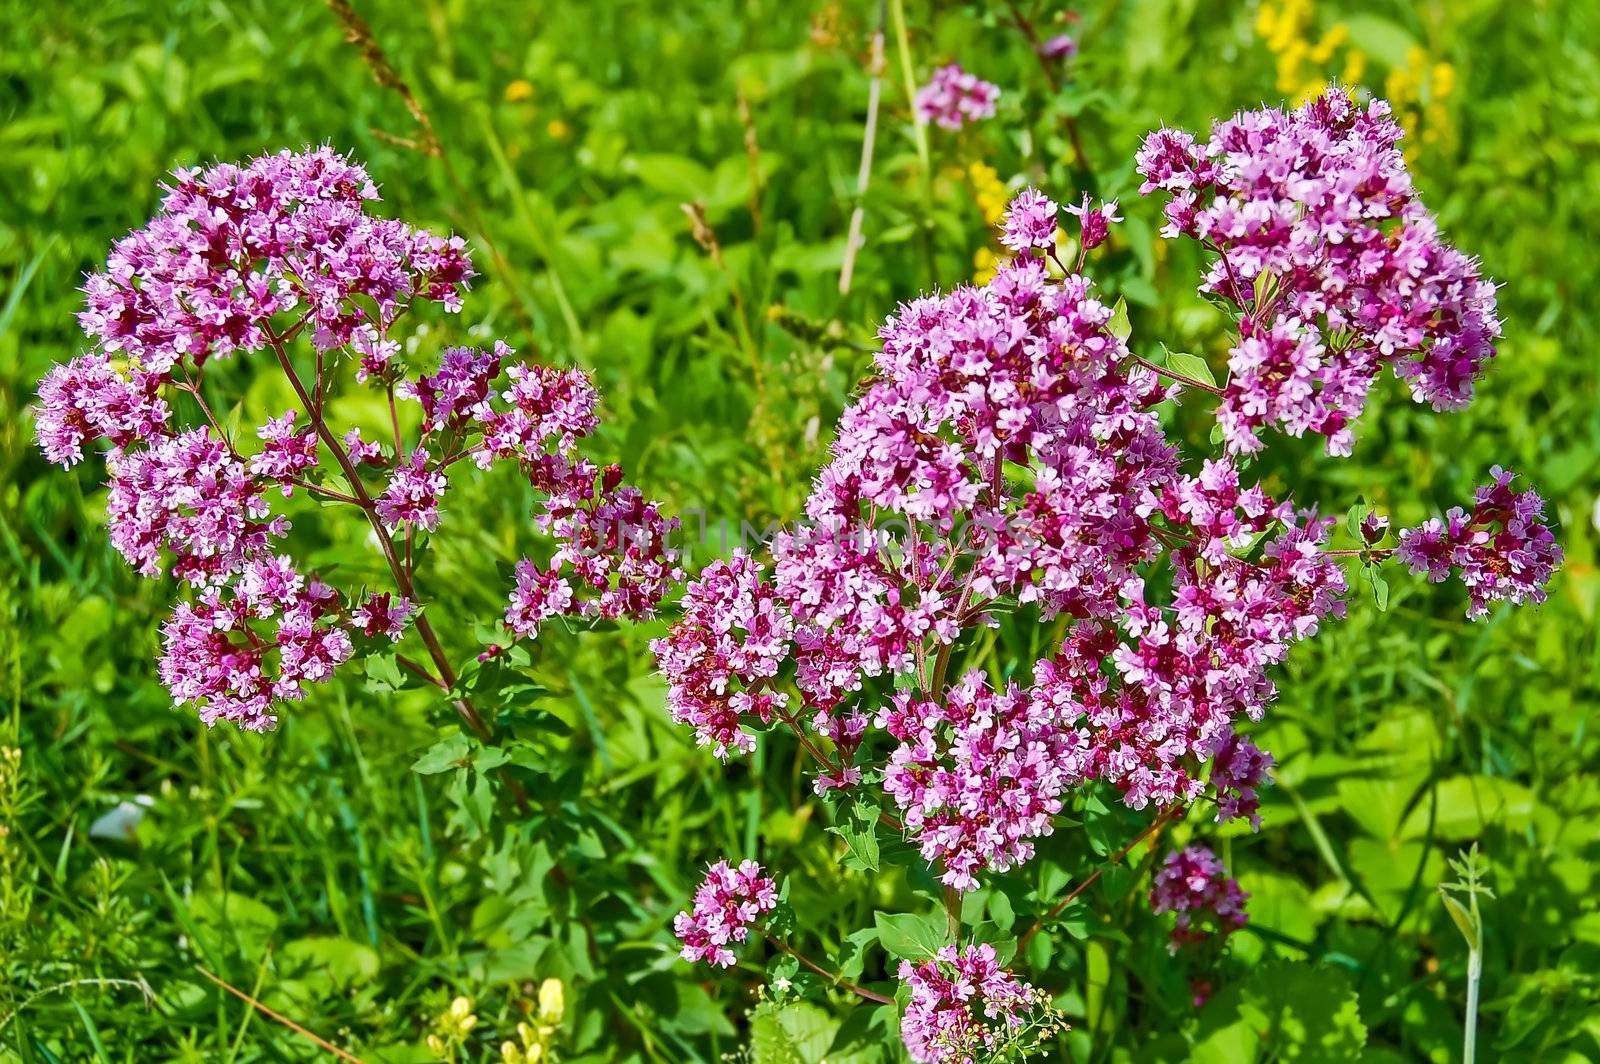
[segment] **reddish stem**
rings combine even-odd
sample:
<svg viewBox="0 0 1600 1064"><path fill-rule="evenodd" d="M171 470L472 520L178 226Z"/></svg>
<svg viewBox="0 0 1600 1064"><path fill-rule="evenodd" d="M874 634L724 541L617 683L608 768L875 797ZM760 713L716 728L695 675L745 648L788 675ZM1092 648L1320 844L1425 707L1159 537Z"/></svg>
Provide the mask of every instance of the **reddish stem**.
<svg viewBox="0 0 1600 1064"><path fill-rule="evenodd" d="M1167 824L1181 818L1186 814L1188 807L1180 803L1167 808L1149 825L1076 886L1072 891L1033 924L1018 941L1016 953L1021 954L1031 940L1045 924L1053 920L1101 878L1107 868L1120 863L1131 851L1143 842L1154 839Z"/></svg>
<svg viewBox="0 0 1600 1064"><path fill-rule="evenodd" d="M763 931L764 937L776 948L794 958L805 967L829 981L830 984L851 992L864 999L881 1004L894 1004L893 999L865 988L835 972L830 971L796 950L767 931Z"/></svg>
<svg viewBox="0 0 1600 1064"><path fill-rule="evenodd" d="M282 340L268 328L267 336L287 379L298 397L311 413L311 420L319 436L348 480L355 497L355 504L367 518L401 593L411 599L415 599L415 590L409 574L396 552L390 535L378 516L375 503L365 486L354 464L319 410L315 408L288 355ZM457 675L426 616L419 613L413 623L438 671L442 688L448 691L456 685ZM493 734L469 698L462 697L455 701L458 712L471 730L485 741Z"/></svg>

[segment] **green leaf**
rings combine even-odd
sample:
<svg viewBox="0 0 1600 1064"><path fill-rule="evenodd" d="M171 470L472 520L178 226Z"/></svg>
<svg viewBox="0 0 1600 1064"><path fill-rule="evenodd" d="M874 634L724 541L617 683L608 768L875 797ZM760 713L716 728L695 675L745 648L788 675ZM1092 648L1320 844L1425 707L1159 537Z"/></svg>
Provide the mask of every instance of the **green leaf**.
<svg viewBox="0 0 1600 1064"><path fill-rule="evenodd" d="M839 836L845 841L847 849L843 864L855 871L874 872L879 868L880 848L876 835L877 825L877 811L862 803L856 803L852 813L843 824L826 829Z"/></svg>
<svg viewBox="0 0 1600 1064"><path fill-rule="evenodd" d="M370 690L384 691L401 689L405 682L405 677L397 663L394 652L379 652L368 655L365 662L365 671L369 682L368 686Z"/></svg>
<svg viewBox="0 0 1600 1064"><path fill-rule="evenodd" d="M1475 950L1480 948L1478 928L1469 911L1452 897L1441 891L1440 897L1453 921L1461 932L1469 948Z"/></svg>
<svg viewBox="0 0 1600 1064"><path fill-rule="evenodd" d="M946 944L947 918L943 912L928 914L889 914L879 911L873 915L878 937L885 950L894 958L918 961L927 960Z"/></svg>
<svg viewBox="0 0 1600 1064"><path fill-rule="evenodd" d="M1213 372L1207 360L1191 353L1167 350L1163 345L1166 366L1180 376L1211 386L1216 386L1217 382Z"/></svg>
<svg viewBox="0 0 1600 1064"><path fill-rule="evenodd" d="M1258 966L1247 980L1226 988L1202 1010L1191 1060L1203 1064L1251 1064L1256 1061L1279 1060L1315 1064L1360 1060L1366 1043L1366 1029L1360 1017L1358 998L1344 970L1332 967L1274 962Z"/></svg>
<svg viewBox="0 0 1600 1064"><path fill-rule="evenodd" d="M640 154L631 160L631 168L640 182L669 198L683 202L704 201L712 190L713 178L709 170L697 161L671 154Z"/></svg>
<svg viewBox="0 0 1600 1064"><path fill-rule="evenodd" d="M231 947L248 960L258 957L278 927L279 917L274 909L250 896L229 891L207 891L195 895L189 903L189 910L199 931L209 945Z"/></svg>
<svg viewBox="0 0 1600 1064"><path fill-rule="evenodd" d="M1415 40L1404 28L1392 21L1379 15L1361 13L1351 15L1342 19L1349 32L1351 42L1359 49L1391 68L1402 68L1407 65L1408 53L1415 45Z"/></svg>
<svg viewBox="0 0 1600 1064"><path fill-rule="evenodd" d="M1387 611L1389 603L1389 586L1387 581L1381 574L1378 566L1373 565L1363 567L1363 578L1372 589L1375 603L1380 612Z"/></svg>
<svg viewBox="0 0 1600 1064"><path fill-rule="evenodd" d="M1125 300L1119 297L1113 309L1113 314L1107 326L1108 331L1120 340L1126 341L1131 334L1131 324L1128 313Z"/></svg>
<svg viewBox="0 0 1600 1064"><path fill-rule="evenodd" d="M1015 923L1016 915L1010 898L1000 890L995 889L988 900L988 910L990 918L1001 931L1009 931Z"/></svg>
<svg viewBox="0 0 1600 1064"><path fill-rule="evenodd" d="M429 775L441 773L464 765L471 745L470 740L464 733L458 732L438 741L413 763L412 771L420 774Z"/></svg>
<svg viewBox="0 0 1600 1064"><path fill-rule="evenodd" d="M1519 834L1527 831L1532 822L1536 806L1535 795L1524 785L1504 778L1479 775L1460 775L1438 782L1432 799L1425 793L1416 801L1401 830L1401 838L1422 838L1428 832L1431 800L1437 800L1437 808L1433 815L1433 834L1436 839L1464 842L1482 837L1492 827Z"/></svg>
<svg viewBox="0 0 1600 1064"><path fill-rule="evenodd" d="M370 946L344 938L333 936L309 936L289 942L276 954L282 975L317 987L327 994L348 990L371 981L378 973L380 965L378 954Z"/></svg>
<svg viewBox="0 0 1600 1064"><path fill-rule="evenodd" d="M1346 523L1347 529L1352 537L1359 543L1363 542L1361 531L1361 525L1368 515L1372 513L1373 507L1362 497L1347 510Z"/></svg>
<svg viewBox="0 0 1600 1064"><path fill-rule="evenodd" d="M825 1010L809 1002L794 1001L784 1003L764 1002L751 1011L750 1046L753 1064L812 1064L825 1059L839 1025Z"/></svg>

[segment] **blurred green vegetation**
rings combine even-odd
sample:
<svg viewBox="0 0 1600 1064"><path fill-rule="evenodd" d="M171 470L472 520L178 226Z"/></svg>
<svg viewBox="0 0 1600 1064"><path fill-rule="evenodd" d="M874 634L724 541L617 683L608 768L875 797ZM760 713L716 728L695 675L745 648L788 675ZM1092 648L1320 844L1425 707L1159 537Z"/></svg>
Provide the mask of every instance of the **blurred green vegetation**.
<svg viewBox="0 0 1600 1064"><path fill-rule="evenodd" d="M440 346L470 330L592 370L606 395L600 446L673 511L759 525L796 516L839 410L868 363L874 326L899 298L969 279L992 238L974 194L973 163L1071 202L1083 191L1121 198L1127 219L1092 272L1131 306L1135 340L1219 356L1224 323L1195 296L1196 258L1157 239L1158 208L1137 198L1131 156L1147 129L1190 127L1292 92L1254 5L1177 0L1083 3L1069 30L1083 49L1055 94L1005 11L909 3L906 57L890 34L877 153L852 292L837 293L869 86L877 3L360 2L375 37L430 115L449 162L405 146L418 132L399 95L379 85L324 5L266 0L69 1L9 7L0 28L0 745L22 751L0 781L0 1059L302 1061L318 1048L205 980L201 967L367 1060L433 1060L422 1043L453 996L470 996L480 1019L461 1060L493 1059L546 976L566 981L569 1060L713 1061L746 1045L758 1062L807 1044L832 1061L900 1060L897 1045L843 997L813 985L814 1005L755 1013L758 958L718 978L674 960L669 925L707 859L746 852L788 872L799 923L815 952L881 975L884 957L844 941L879 909L906 908L919 883L843 870L790 747L774 740L753 763L718 767L668 720L642 628L542 636L536 665L549 732L530 810L496 820L475 805L475 775L419 775L411 765L451 725L427 698L350 678L316 694L266 738L204 729L155 682L155 628L174 590L135 578L107 547L95 474L50 470L33 447L27 403L48 365L80 351L77 287L117 237L149 216L170 168L325 141L364 160L397 216L470 237L483 275L462 320L436 323ZM1600 340L1600 9L1588 1L1272 4L1268 18L1304 11L1299 80L1338 76L1359 51L1362 86L1413 91L1418 181L1449 234L1500 281L1506 342L1469 411L1435 417L1386 384L1348 461L1280 440L1256 467L1271 484L1335 511L1365 494L1406 524L1462 500L1497 462L1520 471L1548 497L1568 560L1547 604L1468 625L1456 590L1397 582L1387 613L1358 598L1348 620L1295 653L1259 739L1280 761L1260 835L1229 835L1226 858L1252 896L1253 922L1218 968L1219 996L1199 1011L1127 874L1108 875L1061 936L1040 936L1027 957L1032 980L1056 991L1074 1027L1057 1052L1068 1060L1455 1059L1467 952L1434 893L1449 855L1476 839L1491 863L1480 1053L1501 1061L1600 1060L1600 738L1596 738ZM463 483L451 493L430 591L453 616L493 615L504 585L478 577L512 552L528 508L506 485ZM999 117L959 135L930 130L925 160L909 119L902 61L920 78L951 58L1004 87ZM1134 818L1090 805L1048 847L1073 878L1135 830ZM1025 894L1005 887L968 901L995 923L1031 918ZM1000 669L1042 637L1009 627L987 651ZM702 203L720 257L696 244L681 203ZM122 839L89 829L118 804L139 822ZM1204 446L1204 411L1183 410L1182 425ZM1349 37L1322 59L1315 46L1341 23ZM1089 169L1075 163L1065 119L1078 127ZM695 543L696 565L723 548Z"/></svg>

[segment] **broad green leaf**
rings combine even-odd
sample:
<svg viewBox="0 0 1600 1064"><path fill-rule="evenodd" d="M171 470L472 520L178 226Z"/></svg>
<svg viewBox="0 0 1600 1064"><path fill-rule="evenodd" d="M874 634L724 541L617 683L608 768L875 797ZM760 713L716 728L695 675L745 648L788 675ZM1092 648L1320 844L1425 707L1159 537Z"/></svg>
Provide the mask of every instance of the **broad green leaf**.
<svg viewBox="0 0 1600 1064"><path fill-rule="evenodd" d="M885 949L893 958L917 961L927 960L947 943L947 916L942 912L927 914L891 914L876 912L874 918L879 940Z"/></svg>
<svg viewBox="0 0 1600 1064"><path fill-rule="evenodd" d="M1213 386L1218 383L1208 361L1202 357L1186 352L1172 351L1164 348L1166 366L1176 374L1194 381Z"/></svg>
<svg viewBox="0 0 1600 1064"><path fill-rule="evenodd" d="M753 1064L816 1064L824 1059L838 1029L838 1022L821 1008L804 1000L782 1003L764 1002L751 1013L751 1034L750 1047Z"/></svg>
<svg viewBox="0 0 1600 1064"><path fill-rule="evenodd" d="M289 942L276 954L279 967L287 978L294 978L310 985L324 984L328 991L345 990L365 984L377 975L380 965L378 954L370 946L340 937L328 936L310 936Z"/></svg>
<svg viewBox="0 0 1600 1064"><path fill-rule="evenodd" d="M470 739L463 733L457 732L438 741L413 763L411 770L419 774L430 775L445 772L463 765L466 759L471 746Z"/></svg>
<svg viewBox="0 0 1600 1064"><path fill-rule="evenodd" d="M844 839L847 849L844 859L845 866L857 871L872 872L877 870L880 857L880 849L877 837L876 810L858 804L841 825L826 829Z"/></svg>
<svg viewBox="0 0 1600 1064"><path fill-rule="evenodd" d="M249 960L258 957L278 927L279 915L273 908L247 895L229 891L208 891L194 895L188 906L197 928L206 937L208 946L219 947L224 954L235 950Z"/></svg>
<svg viewBox="0 0 1600 1064"><path fill-rule="evenodd" d="M1355 13L1341 19L1348 30L1352 43L1359 49L1391 68L1402 68L1407 65L1410 51L1415 45L1415 39L1401 26L1382 16L1364 13Z"/></svg>
<svg viewBox="0 0 1600 1064"><path fill-rule="evenodd" d="M1493 776L1453 776L1438 783L1435 792L1438 807L1433 816L1433 836L1438 839L1463 842L1479 838L1493 827L1516 833L1526 831L1531 822L1535 806L1535 797L1529 789L1514 781ZM1431 798L1426 793L1418 799L1405 821L1402 833L1404 838L1421 838L1427 833Z"/></svg>
<svg viewBox="0 0 1600 1064"><path fill-rule="evenodd" d="M1112 316L1106 327L1117 339L1126 341L1131 334L1131 325L1125 300L1119 297L1114 307Z"/></svg>
<svg viewBox="0 0 1600 1064"><path fill-rule="evenodd" d="M1192 1060L1204 1064L1246 1064L1269 1060L1321 1064L1360 1060L1366 1041L1366 1029L1361 1019L1356 993L1345 971L1329 966L1316 967L1279 961L1259 966L1243 981L1226 987L1202 1009Z"/></svg>

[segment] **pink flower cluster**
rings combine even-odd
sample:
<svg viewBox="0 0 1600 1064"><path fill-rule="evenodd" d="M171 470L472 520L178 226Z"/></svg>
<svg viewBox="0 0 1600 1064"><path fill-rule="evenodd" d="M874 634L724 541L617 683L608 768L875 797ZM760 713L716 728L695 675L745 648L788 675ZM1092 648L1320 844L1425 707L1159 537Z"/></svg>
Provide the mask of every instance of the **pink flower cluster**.
<svg viewBox="0 0 1600 1064"><path fill-rule="evenodd" d="M1047 253L1054 248L1058 231L1058 205L1035 189L1027 188L1014 199L1005 213L1000 242L1015 252L1042 251Z"/></svg>
<svg viewBox="0 0 1600 1064"><path fill-rule="evenodd" d="M919 90L914 99L914 108L923 119L948 130L958 130L967 122L993 117L1000 91L997 86L963 70L957 63L937 68L928 84Z"/></svg>
<svg viewBox="0 0 1600 1064"><path fill-rule="evenodd" d="M1002 872L1033 857L1031 839L1050 834L1064 791L1083 780L1085 732L1060 727L1060 708L1012 683L1003 692L993 692L979 672L970 672L950 689L942 703L897 691L875 722L901 743L891 754L884 770L883 788L903 813L905 830L918 839L923 858L943 866L942 881L962 891L976 888L975 871Z"/></svg>
<svg viewBox="0 0 1600 1064"><path fill-rule="evenodd" d="M197 589L165 625L161 675L177 701L196 704L203 718L261 730L275 724L274 703L302 698L307 684L325 681L356 652L355 637L401 640L409 624L427 625L414 601L411 540L439 529L449 467L469 456L483 469L500 460L516 464L546 500L536 518L555 544L546 566L523 560L506 623L519 635L533 635L538 620L561 612L590 617L646 616L680 574L666 540L674 525L609 467L602 470L575 452L596 424L596 390L580 371L509 362L510 347L447 349L436 372L407 377L392 326L419 300L459 311L472 270L464 244L365 213L378 194L362 168L325 148L178 173L158 216L114 246L105 271L88 279L82 324L96 349L52 370L40 384L35 430L45 456L67 467L83 459L86 447L103 442L111 479L107 504L110 541L143 576L172 573ZM397 586L391 591L340 594L280 552L291 523L286 507L299 495L349 503L360 509L380 537ZM208 405L205 370L210 359L268 350L303 403L258 427L254 446L230 437ZM353 427L339 435L326 422L327 399L347 363L360 381L421 406L421 433L407 448L395 413L391 454ZM315 365L296 368L291 341L303 332L312 340ZM200 425L177 424L175 398L204 415ZM529 602L529 583L552 585L538 604ZM331 486L322 462L330 457L340 478Z"/></svg>
<svg viewBox="0 0 1600 1064"><path fill-rule="evenodd" d="M1426 574L1430 582L1443 582L1455 569L1470 593L1469 618L1483 618L1492 602L1544 602L1545 588L1564 555L1544 521L1544 502L1534 490L1513 491L1514 474L1497 466L1492 469L1493 483L1477 488L1471 512L1453 507L1442 521L1436 517L1417 527L1401 531L1396 555L1415 574Z"/></svg>
<svg viewBox="0 0 1600 1064"><path fill-rule="evenodd" d="M1259 830L1260 824L1258 789L1266 782L1274 761L1271 755L1263 751L1247 736L1235 733L1225 737L1214 752L1211 764L1211 785L1218 802L1217 822L1247 818L1254 830Z"/></svg>
<svg viewBox="0 0 1600 1064"><path fill-rule="evenodd" d="M1177 913L1176 924L1168 946L1175 952L1181 947L1209 941L1219 945L1229 934L1248 923L1244 907L1249 895L1241 890L1236 880L1228 876L1222 864L1207 847L1192 845L1182 850L1169 853L1154 876L1149 898L1152 909L1156 914Z"/></svg>
<svg viewBox="0 0 1600 1064"><path fill-rule="evenodd" d="M180 602L162 629L163 649L159 664L161 678L176 701L197 704L201 720L209 725L224 719L246 730L265 730L275 725L274 703L304 698L304 684L325 682L355 652L348 627L341 622L340 595L326 584L302 576L288 557L276 556L247 562L233 587L209 587L193 602Z"/></svg>
<svg viewBox="0 0 1600 1064"><path fill-rule="evenodd" d="M282 152L257 158L243 166L220 164L204 170L177 170L158 216L114 245L105 272L92 275L86 284L87 306L79 318L86 334L105 352L123 352L147 373L165 375L185 363L197 369L210 358L267 348L274 317L303 307L316 345L325 351L346 343L365 320L362 300L376 306L381 329L412 299L431 300L458 311L462 292L474 274L462 239L441 238L394 220L368 216L366 206L378 199L376 187L362 168L325 147L300 153Z"/></svg>
<svg viewBox="0 0 1600 1064"><path fill-rule="evenodd" d="M911 1059L919 1064L971 1064L975 1061L993 1059L990 1055L1005 1045L1035 1017L1044 1002L1041 994L999 965L994 948L986 943L962 947L944 946L934 958L917 965L902 960L898 974L911 993L901 1020L901 1036Z"/></svg>
<svg viewBox="0 0 1600 1064"><path fill-rule="evenodd" d="M786 610L780 609L774 591L760 580L760 569L747 553L739 551L728 562L715 561L688 585L682 600L683 615L670 638L657 640L650 645L670 683L668 700L675 722L693 726L698 743L712 747L719 758L754 750L754 741L740 723L747 718L766 724L787 706L787 695L760 689L775 676L788 653L794 625Z"/></svg>
<svg viewBox="0 0 1600 1064"><path fill-rule="evenodd" d="M1136 159L1144 193L1167 192L1165 236L1194 238L1217 255L1201 289L1231 304L1241 315L1240 340L1232 350L1218 416L1228 448L1236 453L1260 450L1259 429L1273 427L1296 437L1310 432L1326 437L1329 454L1348 455L1354 443L1351 428L1379 371L1386 365L1409 383L1413 397L1437 410L1464 407L1500 333L1494 284L1480 277L1476 261L1440 240L1435 220L1419 200L1397 144L1403 133L1381 99L1362 108L1337 89L1291 112L1271 109L1243 112L1216 124L1204 145L1183 131L1163 129L1148 136Z"/></svg>
<svg viewBox="0 0 1600 1064"><path fill-rule="evenodd" d="M1112 313L1080 275L1053 282L1031 247L1001 267L991 284L909 303L884 325L877 378L843 415L832 455L807 504L810 526L773 538L771 571L745 554L710 566L686 595L684 618L653 647L668 679L672 714L721 755L752 748L751 732L777 719L827 740L820 790L863 779L860 730L868 722L898 742L882 770L882 788L904 813L905 832L951 886L972 890L980 873L1026 862L1070 789L1096 778L1115 785L1133 808L1194 800L1215 783L1248 816L1252 771L1207 771L1240 720L1258 719L1277 693L1268 674L1296 643L1343 609L1344 571L1322 549L1332 523L1242 484L1232 463L1218 460L1185 475L1154 411L1169 392L1109 328ZM1019 606L1071 619L1062 645L1032 667L1032 679L995 692L973 675L944 690L939 666L960 634ZM1041 196L1024 193L1012 214L1039 212ZM1158 597L1143 573L1159 563L1167 574Z"/></svg>
<svg viewBox="0 0 1600 1064"><path fill-rule="evenodd" d="M745 860L735 869L722 859L710 866L707 875L695 894L692 910L678 913L674 921L675 933L682 943L681 956L689 962L703 961L714 966L731 967L737 960L730 946L747 940L750 928L759 916L774 909L777 903L776 886L755 861Z"/></svg>

